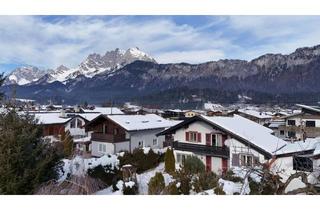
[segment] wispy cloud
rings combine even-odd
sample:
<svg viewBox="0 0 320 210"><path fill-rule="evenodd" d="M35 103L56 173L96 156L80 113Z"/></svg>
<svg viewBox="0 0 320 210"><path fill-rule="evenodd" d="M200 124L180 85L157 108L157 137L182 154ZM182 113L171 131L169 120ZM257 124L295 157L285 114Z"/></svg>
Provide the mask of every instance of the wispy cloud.
<svg viewBox="0 0 320 210"><path fill-rule="evenodd" d="M62 64L72 67L76 66L89 54L94 52L101 53L117 48L125 49L137 46L144 51L153 56L161 63L178 62L196 63L225 58L232 58L251 59L265 53L289 53L298 47L311 46L319 43L320 29L317 25L320 21L320 16L208 16L204 17L194 16L183 17L179 16L75 16L58 17L54 16L49 17L35 16L0 16L0 64L4 65L21 63L52 68Z"/></svg>

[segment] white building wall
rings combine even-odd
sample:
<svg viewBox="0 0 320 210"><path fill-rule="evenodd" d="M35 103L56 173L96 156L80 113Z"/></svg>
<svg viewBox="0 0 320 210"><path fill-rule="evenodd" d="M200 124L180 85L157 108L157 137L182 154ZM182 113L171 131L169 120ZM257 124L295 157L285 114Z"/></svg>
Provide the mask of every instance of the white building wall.
<svg viewBox="0 0 320 210"><path fill-rule="evenodd" d="M92 141L91 148L92 151L91 152L92 156L95 156L100 157L106 154L114 154L114 145L112 143L100 142L96 141ZM104 153L99 151L99 144L103 144L106 145L106 152Z"/></svg>
<svg viewBox="0 0 320 210"><path fill-rule="evenodd" d="M264 155L263 155L255 150L242 143L235 139L231 138L232 139L228 139L229 146L230 150L229 165L230 166L232 167L232 159L233 154L245 154L254 156L259 158L259 162L261 163L265 162L265 160Z"/></svg>
<svg viewBox="0 0 320 210"><path fill-rule="evenodd" d="M115 147L115 153L121 152L124 151L130 151L130 143L129 141L125 141L125 142L114 143Z"/></svg>
<svg viewBox="0 0 320 210"><path fill-rule="evenodd" d="M294 157L290 156L289 157L285 157L277 158L275 162L273 164L270 170L274 173L280 172L279 175L283 178L282 182L285 182L291 174L293 174L297 172L296 170L293 170L293 158ZM304 172L309 175L308 178L309 183L318 183L317 178L320 174L319 168L320 162L320 160L314 160L313 163L314 172ZM304 183L302 182L300 178L299 179L295 179L290 183L286 189L286 192L291 191L298 188L305 187Z"/></svg>
<svg viewBox="0 0 320 210"><path fill-rule="evenodd" d="M72 137L73 136L83 136L87 135L85 131L84 124L85 126L85 122L82 118L78 117L73 118L76 120L75 127L76 128L72 128L70 127L71 123L72 120L68 122L65 126L65 131L69 130L69 131ZM81 121L83 126L82 128L78 127L77 126L77 120L80 120Z"/></svg>
<svg viewBox="0 0 320 210"><path fill-rule="evenodd" d="M200 121L196 122L195 122L189 125L189 127L185 129L186 128L181 128L178 130L177 130L175 134L173 134L174 141L178 141L184 143L189 143L191 142L186 141L185 137L185 133L191 131L200 132L201 134L201 142L193 142L191 143L198 144L205 145L206 143L206 138L205 134L208 133L210 133L216 131L212 127L205 123Z"/></svg>
<svg viewBox="0 0 320 210"><path fill-rule="evenodd" d="M162 131L164 129L153 129L151 130L144 130L140 131L130 132L131 148L131 153L135 148L139 148L139 142L143 142L143 147L151 147L152 149L159 148L163 148L163 143L165 139L165 136L161 136L157 137L156 134ZM153 144L153 140L156 139L157 143L158 144Z"/></svg>

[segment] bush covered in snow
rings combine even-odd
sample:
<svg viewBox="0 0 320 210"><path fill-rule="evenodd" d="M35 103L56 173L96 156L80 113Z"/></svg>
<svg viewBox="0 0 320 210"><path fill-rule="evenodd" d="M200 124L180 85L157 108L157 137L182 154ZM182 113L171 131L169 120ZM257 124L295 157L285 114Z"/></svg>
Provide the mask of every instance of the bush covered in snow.
<svg viewBox="0 0 320 210"><path fill-rule="evenodd" d="M226 194L223 189L223 188L219 186L214 189L214 193L217 195L226 195Z"/></svg>
<svg viewBox="0 0 320 210"><path fill-rule="evenodd" d="M135 183L136 182L130 181L129 182L125 182L123 188L123 194L126 195L137 195L138 193L138 188Z"/></svg>
<svg viewBox="0 0 320 210"><path fill-rule="evenodd" d="M161 194L165 187L165 183L164 178L161 172L156 172L155 176L151 178L148 184L148 194L151 195L157 195Z"/></svg>
<svg viewBox="0 0 320 210"><path fill-rule="evenodd" d="M200 173L199 176L194 178L192 184L194 189L197 193L200 192L215 188L216 187L218 186L218 180L219 178L215 173L211 172L203 172L205 173Z"/></svg>
<svg viewBox="0 0 320 210"><path fill-rule="evenodd" d="M145 171L156 167L160 163L162 154L157 154L151 149L149 150L147 154L146 155L143 149L136 149L132 152L134 153L125 152L122 157L119 157L120 162L120 166L126 165L128 164L132 165L137 168L137 173L141 173Z"/></svg>
<svg viewBox="0 0 320 210"><path fill-rule="evenodd" d="M235 174L232 170L228 170L222 177L224 180L228 180L234 182L243 182L243 178L240 177L235 175Z"/></svg>
<svg viewBox="0 0 320 210"><path fill-rule="evenodd" d="M100 179L102 181L109 186L115 183L122 178L122 174L121 171L116 168L114 168L110 165L104 165L106 166L98 165L97 167L88 170L88 175L94 178Z"/></svg>
<svg viewBox="0 0 320 210"><path fill-rule="evenodd" d="M176 182L180 183L178 188L181 193L185 195L189 195L190 194L191 184L191 179L189 174L187 174L184 170L180 170L175 173L174 178L178 181Z"/></svg>

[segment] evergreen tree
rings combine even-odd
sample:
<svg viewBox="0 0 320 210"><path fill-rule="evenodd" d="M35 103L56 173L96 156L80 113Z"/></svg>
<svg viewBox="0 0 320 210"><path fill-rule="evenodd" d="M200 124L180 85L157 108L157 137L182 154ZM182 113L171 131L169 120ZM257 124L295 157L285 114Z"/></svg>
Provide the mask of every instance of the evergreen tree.
<svg viewBox="0 0 320 210"><path fill-rule="evenodd" d="M175 170L175 160L174 156L173 151L172 149L168 148L165 154L164 160L165 162L165 171L170 174L172 174Z"/></svg>
<svg viewBox="0 0 320 210"><path fill-rule="evenodd" d="M162 173L158 172L156 172L155 176L151 178L148 184L148 194L151 195L160 195L164 189L165 187L164 177L163 177Z"/></svg>
<svg viewBox="0 0 320 210"><path fill-rule="evenodd" d="M61 140L63 144L63 149L65 158L66 157L71 157L73 153L73 140L72 136L71 136L69 131L65 132L63 132L61 136Z"/></svg>
<svg viewBox="0 0 320 210"><path fill-rule="evenodd" d="M188 174L197 174L204 173L205 171L205 166L203 162L198 158L197 157L192 155L193 156L186 156L188 157L184 160L183 167L184 171Z"/></svg>
<svg viewBox="0 0 320 210"><path fill-rule="evenodd" d="M32 194L42 183L57 178L56 166L58 165L60 157L58 156L54 147L52 147L50 143L41 138L42 130L35 122L34 118L28 115L22 116L13 111L0 115L0 194Z"/></svg>

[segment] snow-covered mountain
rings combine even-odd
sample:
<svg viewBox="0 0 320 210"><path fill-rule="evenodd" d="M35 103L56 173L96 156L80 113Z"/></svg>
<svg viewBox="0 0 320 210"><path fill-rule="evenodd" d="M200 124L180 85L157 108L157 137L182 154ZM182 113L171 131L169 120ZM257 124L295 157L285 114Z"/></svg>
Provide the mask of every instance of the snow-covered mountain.
<svg viewBox="0 0 320 210"><path fill-rule="evenodd" d="M78 67L70 69L62 65L57 68L57 69L49 71L46 77L49 79L46 81L50 83L55 81L66 82L67 80L74 79L81 75L86 77L91 78L96 75L102 73L111 73L124 66L133 62L137 60L148 61L156 63L155 59L143 52L139 50L136 46L135 48L130 48L126 51L117 49L111 51L107 51L104 55L102 55L95 53L89 55Z"/></svg>
<svg viewBox="0 0 320 210"><path fill-rule="evenodd" d="M102 73L106 74L111 73L117 70L126 65L138 60L144 61L148 61L156 63L155 59L143 52L137 47L124 50L116 49L111 51L107 51L104 55L102 55L95 53L88 55L88 57L75 68L69 68L63 65L61 65L55 69L50 69L45 71L33 66L20 67L11 72L8 76L5 82L6 85L15 84L21 85L25 85L31 83L40 84L51 83L57 81L64 83L69 80L72 80L79 76L83 76L87 78L91 78L96 75Z"/></svg>
<svg viewBox="0 0 320 210"><path fill-rule="evenodd" d="M17 68L10 73L7 77L4 84L8 85L9 84L14 84L23 85L36 81L40 78L44 76L46 73L46 71L45 71L33 66L23 66L25 67L21 67Z"/></svg>

